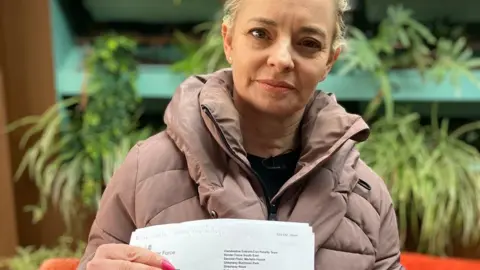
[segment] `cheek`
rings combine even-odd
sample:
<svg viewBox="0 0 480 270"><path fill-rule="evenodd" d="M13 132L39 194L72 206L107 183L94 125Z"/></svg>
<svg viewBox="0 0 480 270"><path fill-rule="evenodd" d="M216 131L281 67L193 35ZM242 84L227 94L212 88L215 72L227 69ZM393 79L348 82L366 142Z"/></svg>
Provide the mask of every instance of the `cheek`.
<svg viewBox="0 0 480 270"><path fill-rule="evenodd" d="M317 84L323 80L325 76L327 69L326 62L322 61L313 61L313 63L303 65L303 68L299 70L299 75L302 79L302 83L304 88L311 90L317 88Z"/></svg>
<svg viewBox="0 0 480 270"><path fill-rule="evenodd" d="M266 62L266 60L262 58L259 54L252 51L246 50L242 50L241 52L237 52L236 55L236 59L234 59L234 62L232 66L235 68L240 69L240 72L245 73L250 73L258 71L258 69L262 67Z"/></svg>
<svg viewBox="0 0 480 270"><path fill-rule="evenodd" d="M251 84L250 74L245 71L249 69L247 69L240 66L244 63L238 63L238 68L237 65L233 65L232 70L232 75L236 90L241 97L244 98L248 95L249 90L247 90L251 88L252 82Z"/></svg>
<svg viewBox="0 0 480 270"><path fill-rule="evenodd" d="M251 73L249 72L248 63L248 62L244 61L246 60L239 57L235 59L237 60L233 60L232 68L233 76L235 84L239 89L243 89L247 87L250 83Z"/></svg>
<svg viewBox="0 0 480 270"><path fill-rule="evenodd" d="M234 62L234 66L240 69L245 69L241 72L247 73L251 73L257 71L261 66L265 64L267 59L266 58L267 52L264 50L255 47L251 40L245 36L236 36L233 41L233 53L235 57Z"/></svg>
<svg viewBox="0 0 480 270"><path fill-rule="evenodd" d="M258 78L262 74L263 74L262 70L263 62L252 55L242 53L241 55L238 55L236 60L233 60L232 69L234 76L236 85L245 88L252 86L252 80Z"/></svg>

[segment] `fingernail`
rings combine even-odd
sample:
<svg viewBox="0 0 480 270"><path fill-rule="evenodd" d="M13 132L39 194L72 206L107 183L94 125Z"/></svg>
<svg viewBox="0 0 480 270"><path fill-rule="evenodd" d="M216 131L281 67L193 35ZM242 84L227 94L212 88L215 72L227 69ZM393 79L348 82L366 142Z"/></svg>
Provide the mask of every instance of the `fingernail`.
<svg viewBox="0 0 480 270"><path fill-rule="evenodd" d="M161 263L161 269L164 270L176 270L176 269L170 262L165 259L163 259Z"/></svg>

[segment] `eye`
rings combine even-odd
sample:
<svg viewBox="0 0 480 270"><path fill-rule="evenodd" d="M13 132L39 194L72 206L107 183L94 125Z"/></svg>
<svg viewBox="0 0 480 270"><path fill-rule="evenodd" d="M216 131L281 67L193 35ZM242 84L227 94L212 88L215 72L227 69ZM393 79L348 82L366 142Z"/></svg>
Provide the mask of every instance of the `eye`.
<svg viewBox="0 0 480 270"><path fill-rule="evenodd" d="M256 28L249 31L249 32L254 38L259 39L268 39L268 35L266 29Z"/></svg>
<svg viewBox="0 0 480 270"><path fill-rule="evenodd" d="M318 41L314 39L305 39L301 41L299 45L306 47L310 49L322 49L322 44Z"/></svg>

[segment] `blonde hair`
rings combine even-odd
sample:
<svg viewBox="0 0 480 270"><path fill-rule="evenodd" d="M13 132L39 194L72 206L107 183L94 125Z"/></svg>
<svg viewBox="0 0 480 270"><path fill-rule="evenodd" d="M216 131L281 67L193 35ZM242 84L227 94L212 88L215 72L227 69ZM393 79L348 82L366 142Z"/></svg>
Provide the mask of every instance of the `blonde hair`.
<svg viewBox="0 0 480 270"><path fill-rule="evenodd" d="M333 51L334 50L345 45L345 35L346 27L343 16L345 12L349 10L348 0L333 0L336 4L336 27L332 44ZM236 14L238 10L241 0L226 0L224 6L224 14L223 21L227 26L232 27L234 23Z"/></svg>

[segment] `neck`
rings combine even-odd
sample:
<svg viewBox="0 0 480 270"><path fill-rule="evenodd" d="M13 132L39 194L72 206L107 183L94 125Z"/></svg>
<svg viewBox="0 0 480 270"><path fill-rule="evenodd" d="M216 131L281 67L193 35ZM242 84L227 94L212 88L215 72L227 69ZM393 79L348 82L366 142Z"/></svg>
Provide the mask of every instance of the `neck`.
<svg viewBox="0 0 480 270"><path fill-rule="evenodd" d="M240 115L240 122L243 139L243 145L247 153L257 156L266 158L279 155L291 151L298 147L299 137L298 129L303 115L303 110L287 117L277 117L257 111L246 104L236 101L235 105Z"/></svg>

